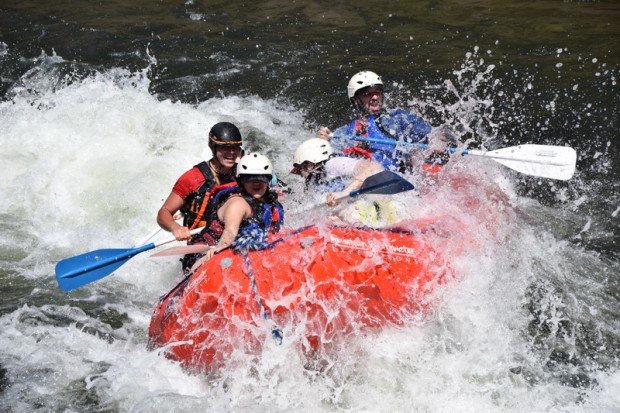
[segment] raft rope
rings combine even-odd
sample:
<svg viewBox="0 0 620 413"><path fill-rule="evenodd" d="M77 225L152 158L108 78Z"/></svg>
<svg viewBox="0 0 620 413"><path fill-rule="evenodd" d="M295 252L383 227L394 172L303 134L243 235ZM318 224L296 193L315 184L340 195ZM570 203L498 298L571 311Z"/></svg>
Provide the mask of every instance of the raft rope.
<svg viewBox="0 0 620 413"><path fill-rule="evenodd" d="M238 233L237 236L233 242L232 246L235 251L260 250L266 249L269 244L267 234L267 230L262 228L258 223L252 223L241 228Z"/></svg>
<svg viewBox="0 0 620 413"><path fill-rule="evenodd" d="M241 253L243 257L246 269L245 273L248 277L250 281L250 287L256 301L258 305L260 314L264 320L269 320L270 318L265 308L262 303L253 271L249 258L247 249L243 249ZM271 329L271 333L277 345L281 345L283 338L283 333L281 329L274 323Z"/></svg>

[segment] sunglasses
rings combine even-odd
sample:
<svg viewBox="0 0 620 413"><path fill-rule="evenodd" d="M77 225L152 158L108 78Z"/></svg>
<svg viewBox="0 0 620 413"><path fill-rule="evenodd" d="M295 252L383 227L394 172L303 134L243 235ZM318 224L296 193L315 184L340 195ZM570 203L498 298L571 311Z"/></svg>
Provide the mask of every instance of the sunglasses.
<svg viewBox="0 0 620 413"><path fill-rule="evenodd" d="M359 91L358 94L361 97L365 98L370 97L374 95L378 95L382 96L383 92L383 88L375 86L370 86Z"/></svg>
<svg viewBox="0 0 620 413"><path fill-rule="evenodd" d="M272 175L264 174L266 175L250 175L244 176L243 174L240 180L242 183L255 182L261 182L269 184L270 183L272 179Z"/></svg>

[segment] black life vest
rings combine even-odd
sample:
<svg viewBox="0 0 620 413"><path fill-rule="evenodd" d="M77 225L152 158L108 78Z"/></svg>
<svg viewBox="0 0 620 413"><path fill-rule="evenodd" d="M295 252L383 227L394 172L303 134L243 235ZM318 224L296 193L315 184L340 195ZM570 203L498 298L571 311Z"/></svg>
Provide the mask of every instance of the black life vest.
<svg viewBox="0 0 620 413"><path fill-rule="evenodd" d="M206 215L205 215L210 197L210 191L215 187L221 184L225 184L230 182L234 182L234 173L229 176L216 176L207 161L204 161L194 166L198 168L204 177L205 181L198 189L190 194L185 198L184 203L180 210L183 215L183 225L192 229L205 225L206 221Z"/></svg>

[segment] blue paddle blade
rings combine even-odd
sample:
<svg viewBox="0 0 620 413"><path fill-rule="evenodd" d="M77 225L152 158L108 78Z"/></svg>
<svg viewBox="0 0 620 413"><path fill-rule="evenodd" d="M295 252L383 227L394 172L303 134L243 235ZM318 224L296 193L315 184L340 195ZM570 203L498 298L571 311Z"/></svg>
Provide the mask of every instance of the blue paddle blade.
<svg viewBox="0 0 620 413"><path fill-rule="evenodd" d="M70 291L84 285L98 280L112 273L135 255L155 247L153 243L139 247L127 249L105 249L88 252L83 254L65 259L58 262L55 268L56 277L60 289L64 291Z"/></svg>
<svg viewBox="0 0 620 413"><path fill-rule="evenodd" d="M126 259L118 261L103 267L89 271L85 273L66 278L59 275L59 265L63 262L59 262L56 267L56 275L59 288L64 291L71 291L82 286L98 280L109 275L130 259L126 257Z"/></svg>
<svg viewBox="0 0 620 413"><path fill-rule="evenodd" d="M414 189L414 185L397 174L390 171L383 171L367 178L359 189L351 192L349 196L353 197L362 194L396 194Z"/></svg>

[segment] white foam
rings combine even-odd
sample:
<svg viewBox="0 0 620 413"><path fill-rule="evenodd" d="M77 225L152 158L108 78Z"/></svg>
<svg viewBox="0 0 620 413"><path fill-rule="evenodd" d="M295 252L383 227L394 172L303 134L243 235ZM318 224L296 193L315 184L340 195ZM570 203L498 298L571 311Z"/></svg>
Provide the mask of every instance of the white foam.
<svg viewBox="0 0 620 413"><path fill-rule="evenodd" d="M260 358L234 353L229 366L214 377L190 375L174 363L146 349L146 331L155 299L179 280L177 260L150 260L144 254L131 260L112 276L83 288L81 295L67 296L62 304L42 307L25 306L0 318L2 361L11 385L2 395L14 410L28 410L39 401L54 410L65 410L77 392L94 392L100 404L126 411L162 411L200 409L247 411L297 410L302 411L611 411L618 406L618 373L596 372L597 388L580 390L560 383L540 365L547 360L535 351L527 330L532 316L527 310L528 290L536 281L569 282L567 275L578 270L566 263L574 248L520 221L512 206L520 204L502 168L496 164L465 157L453 160L435 183L412 175L420 192L402 197L412 210L411 218L438 215L448 216L479 245L465 251L460 238L437 236L459 278L437 291L431 311L414 319L409 327L360 336L345 349L325 358L323 370L310 367L297 346L304 334L303 326L286 326L284 345L276 346L267 339ZM0 122L3 126L0 211L18 223L18 230L3 231L2 245L37 245L29 250L22 276L34 279L50 277L57 259L93 249L129 245L155 227L155 214L178 176L203 158L206 132L215 121L233 121L252 138L254 148L267 152L280 175L289 179L290 157L297 144L313 135L302 126L303 116L298 109L255 97L218 97L195 105L159 100L149 93L149 82L143 75L117 70L95 75L56 90L41 87L36 97L21 90L12 101L0 103ZM100 307L126 313L128 318L119 331L75 306L71 297L80 297L80 305L91 300ZM451 109L468 125L473 124L472 113L490 104L484 95L477 100L460 100ZM117 338L113 343L75 327L78 322ZM472 77L471 87L491 80L491 65ZM473 170L478 179L453 185L447 178L459 178ZM564 317L562 307L549 308L549 322ZM473 95L467 89L447 84L457 94ZM597 288L578 287L596 297ZM550 292L545 302L560 302ZM570 336L563 344L574 349ZM322 212L298 220L317 218ZM468 66L460 74L476 70Z"/></svg>

